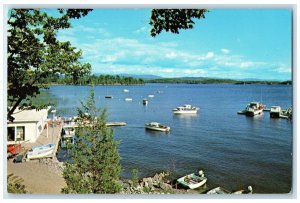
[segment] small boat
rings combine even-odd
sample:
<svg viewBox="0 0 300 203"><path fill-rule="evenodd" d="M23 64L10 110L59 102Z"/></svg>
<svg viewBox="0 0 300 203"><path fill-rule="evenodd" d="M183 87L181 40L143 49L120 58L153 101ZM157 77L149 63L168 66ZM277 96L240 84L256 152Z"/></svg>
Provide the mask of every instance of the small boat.
<svg viewBox="0 0 300 203"><path fill-rule="evenodd" d="M122 90L125 92L129 92L129 90L127 89Z"/></svg>
<svg viewBox="0 0 300 203"><path fill-rule="evenodd" d="M280 118L283 118L292 119L292 107L287 108L289 109L283 110L281 111Z"/></svg>
<svg viewBox="0 0 300 203"><path fill-rule="evenodd" d="M246 106L245 111L246 116L250 116L252 117L257 115L261 115L263 114L263 110L267 107L266 106L258 102L252 102Z"/></svg>
<svg viewBox="0 0 300 203"><path fill-rule="evenodd" d="M32 159L48 157L53 155L55 144L50 143L52 144L47 144L34 147L32 147L32 149L28 151L26 155L27 159Z"/></svg>
<svg viewBox="0 0 300 203"><path fill-rule="evenodd" d="M163 125L157 122L149 122L151 123L146 123L145 126L146 129L160 131L166 132L170 131L170 127L168 126Z"/></svg>
<svg viewBox="0 0 300 203"><path fill-rule="evenodd" d="M130 98L125 98L125 101L132 101L134 99Z"/></svg>
<svg viewBox="0 0 300 203"><path fill-rule="evenodd" d="M193 173L182 177L178 179L177 180L178 183L182 184L182 185L190 188L191 189L195 189L202 186L206 183L207 179L208 178L204 177L204 174L202 170L201 170L197 173Z"/></svg>
<svg viewBox="0 0 300 203"><path fill-rule="evenodd" d="M215 187L217 188L214 188L208 191L206 194L230 194L232 193L228 190L224 188L220 187Z"/></svg>
<svg viewBox="0 0 300 203"><path fill-rule="evenodd" d="M173 113L176 114L196 114L199 109L200 111L200 109L191 105L187 104L186 105L177 107L174 110L173 108Z"/></svg>
<svg viewBox="0 0 300 203"><path fill-rule="evenodd" d="M273 118L279 118L281 114L281 110L282 111L280 106L272 106L270 110L270 117Z"/></svg>
<svg viewBox="0 0 300 203"><path fill-rule="evenodd" d="M148 100L147 99L143 99L142 103L144 104L142 105L147 105L148 104Z"/></svg>
<svg viewBox="0 0 300 203"><path fill-rule="evenodd" d="M155 96L151 94L152 95L148 95L149 98L153 98Z"/></svg>
<svg viewBox="0 0 300 203"><path fill-rule="evenodd" d="M106 95L105 98L110 99L114 98L113 97L112 95Z"/></svg>
<svg viewBox="0 0 300 203"><path fill-rule="evenodd" d="M248 186L246 190L239 190L232 193L233 194L252 194L253 193L253 189L252 186Z"/></svg>

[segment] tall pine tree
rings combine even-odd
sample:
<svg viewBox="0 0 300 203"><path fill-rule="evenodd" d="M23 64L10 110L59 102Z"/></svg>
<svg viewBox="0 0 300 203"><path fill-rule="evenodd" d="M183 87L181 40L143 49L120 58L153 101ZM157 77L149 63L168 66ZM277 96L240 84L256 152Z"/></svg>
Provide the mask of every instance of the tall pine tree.
<svg viewBox="0 0 300 203"><path fill-rule="evenodd" d="M86 103L81 102L82 106L78 111L79 116L78 123L79 126L76 130L76 143L71 147L72 163L65 163L65 168L63 172L63 176L65 179L67 186L61 191L64 193L72 193L83 194L92 193L96 194L103 193L108 194L117 193L122 189L119 180L119 176L121 171L120 158L117 147L119 143L114 140L112 129L106 126L106 111L98 109L96 107L94 95L94 90L92 89L89 98Z"/></svg>

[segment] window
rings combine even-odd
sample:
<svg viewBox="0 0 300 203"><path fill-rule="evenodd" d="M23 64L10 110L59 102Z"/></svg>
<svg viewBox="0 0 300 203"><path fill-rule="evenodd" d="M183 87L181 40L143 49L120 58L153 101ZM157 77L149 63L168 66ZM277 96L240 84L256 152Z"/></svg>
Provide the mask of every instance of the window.
<svg viewBox="0 0 300 203"><path fill-rule="evenodd" d="M7 130L7 141L24 141L25 139L25 126L15 126L13 127L8 127Z"/></svg>
<svg viewBox="0 0 300 203"><path fill-rule="evenodd" d="M8 127L7 130L7 141L15 141L15 127Z"/></svg>
<svg viewBox="0 0 300 203"><path fill-rule="evenodd" d="M16 133L17 131L16 137L16 141L24 141L25 139L25 126L17 126L16 129L17 127Z"/></svg>

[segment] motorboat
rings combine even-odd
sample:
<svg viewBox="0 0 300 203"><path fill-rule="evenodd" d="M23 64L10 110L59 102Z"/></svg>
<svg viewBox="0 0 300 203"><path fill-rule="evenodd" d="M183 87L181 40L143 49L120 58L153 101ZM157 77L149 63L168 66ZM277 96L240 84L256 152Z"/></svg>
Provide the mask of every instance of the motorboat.
<svg viewBox="0 0 300 203"><path fill-rule="evenodd" d="M261 115L263 114L263 110L267 107L259 102L252 102L246 106L245 111L246 116L250 116L252 117L257 115Z"/></svg>
<svg viewBox="0 0 300 203"><path fill-rule="evenodd" d="M130 98L125 98L125 101L132 101L134 99Z"/></svg>
<svg viewBox="0 0 300 203"><path fill-rule="evenodd" d="M282 109L281 108L280 106L272 106L270 110L270 117L273 118L279 118L281 114Z"/></svg>
<svg viewBox="0 0 300 203"><path fill-rule="evenodd" d="M174 110L173 108L173 113L176 114L196 114L200 109L191 105L187 104L183 105L185 106L180 106L175 108Z"/></svg>
<svg viewBox="0 0 300 203"><path fill-rule="evenodd" d="M129 90L127 89L122 90L125 92L129 92Z"/></svg>
<svg viewBox="0 0 300 203"><path fill-rule="evenodd" d="M142 105L148 105L148 100L147 99L143 99L142 103L144 104Z"/></svg>
<svg viewBox="0 0 300 203"><path fill-rule="evenodd" d="M150 130L161 131L166 132L170 131L170 127L168 126L163 125L157 122L149 122L151 123L146 123L145 126L146 129Z"/></svg>
<svg viewBox="0 0 300 203"><path fill-rule="evenodd" d="M182 177L178 179L177 180L178 183L182 184L182 185L191 189L195 189L200 187L204 185L207 181L207 179L204 175L204 173L201 169L198 173L193 173Z"/></svg>

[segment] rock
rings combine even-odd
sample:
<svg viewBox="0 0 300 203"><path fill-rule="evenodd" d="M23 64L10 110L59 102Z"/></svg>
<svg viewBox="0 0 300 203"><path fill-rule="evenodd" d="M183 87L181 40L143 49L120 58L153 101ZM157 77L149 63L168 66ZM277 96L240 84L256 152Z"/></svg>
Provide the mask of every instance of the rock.
<svg viewBox="0 0 300 203"><path fill-rule="evenodd" d="M164 190L172 190L172 186L166 183L162 182L161 181L159 187Z"/></svg>

